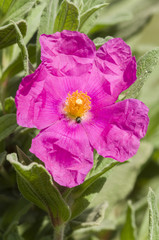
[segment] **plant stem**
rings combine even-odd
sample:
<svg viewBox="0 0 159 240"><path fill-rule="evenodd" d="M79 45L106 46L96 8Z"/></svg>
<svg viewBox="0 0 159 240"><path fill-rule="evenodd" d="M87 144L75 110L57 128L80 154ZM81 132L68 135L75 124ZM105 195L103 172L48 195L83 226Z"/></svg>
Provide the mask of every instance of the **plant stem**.
<svg viewBox="0 0 159 240"><path fill-rule="evenodd" d="M54 228L54 238L52 239L57 240L63 240L64 238L64 232L65 226L63 225L61 225Z"/></svg>

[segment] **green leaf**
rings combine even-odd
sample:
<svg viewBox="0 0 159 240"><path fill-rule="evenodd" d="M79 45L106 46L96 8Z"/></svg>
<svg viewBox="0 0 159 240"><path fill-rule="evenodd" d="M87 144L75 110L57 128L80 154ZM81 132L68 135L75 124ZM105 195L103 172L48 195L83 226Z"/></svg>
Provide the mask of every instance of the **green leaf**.
<svg viewBox="0 0 159 240"><path fill-rule="evenodd" d="M17 151L20 163L24 165L28 165L32 162L30 158L17 146Z"/></svg>
<svg viewBox="0 0 159 240"><path fill-rule="evenodd" d="M6 151L2 152L0 154L0 168L2 166L4 161L5 161L7 153Z"/></svg>
<svg viewBox="0 0 159 240"><path fill-rule="evenodd" d="M7 159L14 167L17 173L17 178L18 186L20 190L24 197L38 206L44 210L47 211L51 218L54 223L55 224L64 222L68 220L70 216L70 211L68 206L63 199L60 193L53 183L52 178L51 176L43 166L34 162L27 166L22 165L17 159L17 155L14 153L9 155L8 154Z"/></svg>
<svg viewBox="0 0 159 240"><path fill-rule="evenodd" d="M40 1L36 7L31 9L26 19L27 27L27 33L25 37L24 38L24 44L25 42L26 46L33 37L35 33L36 34L37 31L39 26L41 16L44 9L46 5L46 1ZM15 58L16 60L18 56L20 51L19 52L19 47L15 45L14 48L14 56L12 60L14 62Z"/></svg>
<svg viewBox="0 0 159 240"><path fill-rule="evenodd" d="M121 164L116 161L114 162L113 162L104 168L100 172L96 173L96 169L94 170L96 174L95 173L92 177L88 178L85 182L84 180L84 183L74 188L74 190L72 192L73 196L76 198L80 197L87 189L90 186L97 180L105 173L112 169L113 168L117 165Z"/></svg>
<svg viewBox="0 0 159 240"><path fill-rule="evenodd" d="M73 0L73 2L77 7L80 11L81 12L83 8L83 0Z"/></svg>
<svg viewBox="0 0 159 240"><path fill-rule="evenodd" d="M139 59L137 63L137 79L135 83L130 87L129 88L129 89L122 93L121 97L124 96L124 99L133 98L137 98L140 92L140 91L144 84L147 79L150 75L155 69L158 65L159 67L159 48L157 48L152 50L151 50L141 57Z"/></svg>
<svg viewBox="0 0 159 240"><path fill-rule="evenodd" d="M13 2L15 0L1 0L0 3L0 16L4 15L6 13Z"/></svg>
<svg viewBox="0 0 159 240"><path fill-rule="evenodd" d="M0 27L0 49L7 47L15 43L16 43L17 37L15 28L13 23L11 23L2 27ZM27 27L26 24L27 23L23 20L20 21L16 23L23 37L24 35L25 37Z"/></svg>
<svg viewBox="0 0 159 240"><path fill-rule="evenodd" d="M80 16L80 24L79 29L81 29L83 25L88 19L88 18L92 16L92 14L93 14L98 10L104 7L110 5L107 3L102 3L104 4L97 5L89 9Z"/></svg>
<svg viewBox="0 0 159 240"><path fill-rule="evenodd" d="M40 21L40 23L37 36L37 57L40 64L39 58L40 60L40 46L39 39L40 35L45 33L46 34L51 34L53 33L54 25L55 20L58 6L59 0L48 0L48 1L47 5L43 11Z"/></svg>
<svg viewBox="0 0 159 240"><path fill-rule="evenodd" d="M108 36L104 38L98 37L93 40L93 41L96 47L96 49L97 49L103 45L104 44L111 39L113 39L113 37L109 36Z"/></svg>
<svg viewBox="0 0 159 240"><path fill-rule="evenodd" d="M23 55L19 54L16 59L13 60L10 64L4 71L2 74L2 76L0 80L0 83L4 82L6 79L10 79L15 75L19 73L24 69L23 65L23 61L22 56ZM34 45L29 45L28 48L29 60L30 58L31 63L35 63L36 59L36 46Z"/></svg>
<svg viewBox="0 0 159 240"><path fill-rule="evenodd" d="M142 223L141 223L138 235L138 240L147 240L148 238L148 232L149 228L148 230L149 224L149 218L148 214L149 216L148 210L149 209L147 209L144 214L142 219Z"/></svg>
<svg viewBox="0 0 159 240"><path fill-rule="evenodd" d="M72 215L71 214L71 219L73 219L82 213L90 204L96 196L100 191L104 185L107 179L104 177L100 177L88 187L87 188L85 191L83 191L79 197L75 196L73 196L73 199L75 199L71 207ZM71 197L70 198L71 200Z"/></svg>
<svg viewBox="0 0 159 240"><path fill-rule="evenodd" d="M158 240L159 238L159 214L157 206L157 202L155 193L153 192L151 188L149 189L148 198L149 215L149 238L147 239L152 240Z"/></svg>
<svg viewBox="0 0 159 240"><path fill-rule="evenodd" d="M23 61L24 68L25 74L26 75L33 73L34 71L33 67L29 60L29 58L28 51L24 42L23 36L22 35L19 29L17 24L16 23L12 21L14 25L16 31L17 37L17 41L18 45L21 50Z"/></svg>
<svg viewBox="0 0 159 240"><path fill-rule="evenodd" d="M0 141L1 141L7 137L12 133L13 133L17 126L16 118L16 114L7 114L1 117L0 118Z"/></svg>
<svg viewBox="0 0 159 240"><path fill-rule="evenodd" d="M108 177L106 182L101 191L94 200L91 204L91 208L97 205L106 201L107 201L109 206L107 210L112 212L112 208L114 207L116 203L125 199L133 189L136 182L137 177L141 171L142 167L146 164L151 155L153 150L153 146L150 144L146 142L141 142L140 147L136 155L130 159L128 163L126 164L119 165L117 168L116 166ZM110 221L109 215L107 215L107 220ZM116 221L116 216L114 216L114 220Z"/></svg>
<svg viewBox="0 0 159 240"><path fill-rule="evenodd" d="M72 3L66 0L64 0L61 4L60 8L55 20L54 31L55 32L59 31L60 32L65 29L66 30L76 31L78 29L79 23L79 13L77 7Z"/></svg>
<svg viewBox="0 0 159 240"><path fill-rule="evenodd" d="M96 37L100 33L101 37L103 35L111 35L114 37L119 37L125 39L127 39L131 37L138 32L141 33L142 28L149 22L149 20L155 12L158 12L159 8L159 4L158 0L148 1L150 0L141 0L137 1L133 0L128 1L123 0L119 1L113 1L105 13L104 10L100 17L96 22L94 28L88 33L95 34ZM86 0L86 2L90 2L88 1ZM90 37L94 38L93 36Z"/></svg>
<svg viewBox="0 0 159 240"><path fill-rule="evenodd" d="M112 168L118 164L119 164L118 162L114 162L104 168L103 170L95 174L91 177L87 179L84 183L76 187L72 190L71 195L74 200L74 201L71 207L72 211L72 215L71 218L73 218L79 215L90 203L94 198L96 195L102 188L106 180L106 178L105 177L101 177L104 173L108 173Z"/></svg>
<svg viewBox="0 0 159 240"><path fill-rule="evenodd" d="M0 100L0 118L3 114L3 106Z"/></svg>
<svg viewBox="0 0 159 240"><path fill-rule="evenodd" d="M3 24L11 20L16 21L24 17L24 15L30 11L34 5L36 1L36 0L20 0L14 1L14 4L12 4L12 7L10 7L3 19L2 21L2 25Z"/></svg>
<svg viewBox="0 0 159 240"><path fill-rule="evenodd" d="M41 17L44 9L45 9L46 5L47 2L45 1L40 1L38 5L30 11L26 19L27 25L27 34L24 39L25 44L29 44L28 43L31 39L33 36L37 31L39 27Z"/></svg>
<svg viewBox="0 0 159 240"><path fill-rule="evenodd" d="M55 18L56 18L56 14L58 6L59 0L48 0L48 1L47 5L43 11L40 21L40 25L38 31L38 36L37 38L38 40L40 35L45 33L46 34L51 34L53 33Z"/></svg>
<svg viewBox="0 0 159 240"><path fill-rule="evenodd" d="M106 0L88 0L90 1L86 0L83 0L83 6L84 4L83 8L83 12L86 12L87 10L92 8L98 5L103 4L103 2L106 2Z"/></svg>
<svg viewBox="0 0 159 240"><path fill-rule="evenodd" d="M101 225L99 224L103 221L105 214L106 208L108 207L108 203L106 202L104 203L99 205L93 208L90 208L85 211L78 217L73 221L76 225L75 227L76 229L79 228L91 227Z"/></svg>
<svg viewBox="0 0 159 240"><path fill-rule="evenodd" d="M21 237L18 231L18 223L17 221L13 221L11 225L9 226L7 230L3 235L3 240L23 240L25 239Z"/></svg>
<svg viewBox="0 0 159 240"><path fill-rule="evenodd" d="M17 221L18 222L23 215L31 208L32 204L27 201L23 198L19 198L21 199L18 199L12 203L10 203L10 204L6 210L5 211L3 215L3 216L0 226L1 224L1 228L4 230L8 229L9 225L11 225L13 221Z"/></svg>
<svg viewBox="0 0 159 240"><path fill-rule="evenodd" d="M6 114L7 112L7 114L15 112L16 108L15 103L15 101L13 97L9 97L5 99L4 106L4 110Z"/></svg>
<svg viewBox="0 0 159 240"><path fill-rule="evenodd" d="M137 240L136 233L135 215L133 207L131 202L129 200L127 209L126 220L124 226L121 233L121 237L120 240Z"/></svg>

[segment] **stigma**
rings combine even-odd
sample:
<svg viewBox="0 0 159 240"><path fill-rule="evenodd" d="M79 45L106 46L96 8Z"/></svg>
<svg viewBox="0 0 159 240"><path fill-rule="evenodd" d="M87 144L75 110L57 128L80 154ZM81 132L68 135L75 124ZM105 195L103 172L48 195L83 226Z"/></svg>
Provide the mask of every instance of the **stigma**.
<svg viewBox="0 0 159 240"><path fill-rule="evenodd" d="M81 122L81 118L91 109L91 98L86 94L88 93L83 93L81 90L79 93L77 89L76 91L71 94L69 92L65 102L64 110L67 116L72 119L75 119L77 123ZM77 120L78 118L78 122Z"/></svg>

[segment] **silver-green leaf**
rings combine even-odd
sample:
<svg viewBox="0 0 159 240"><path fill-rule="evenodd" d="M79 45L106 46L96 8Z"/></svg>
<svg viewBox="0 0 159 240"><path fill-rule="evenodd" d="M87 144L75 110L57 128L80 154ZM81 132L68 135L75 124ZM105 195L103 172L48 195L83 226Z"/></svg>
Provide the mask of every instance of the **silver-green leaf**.
<svg viewBox="0 0 159 240"><path fill-rule="evenodd" d="M18 163L17 155L15 153L7 155L7 159L14 167L17 173L17 180L19 189L23 195L26 199L32 202L44 210L47 211L51 218L53 223L56 225L57 223L59 224L64 222L68 220L70 216L70 211L68 206L62 197L60 193L54 184L51 176L45 168L40 164L35 163L35 162L28 165L29 166L23 165L19 162Z"/></svg>
<svg viewBox="0 0 159 240"><path fill-rule="evenodd" d="M139 58L138 62L137 63L137 79L135 83L127 90L122 94L124 97L124 99L133 98L137 98L140 92L140 91L144 84L147 79L150 75L155 69L158 65L159 67L159 48L156 48L146 53L146 54Z"/></svg>
<svg viewBox="0 0 159 240"><path fill-rule="evenodd" d="M135 217L134 209L131 202L129 200L127 209L126 220L124 226L121 233L121 237L120 240L137 240L136 232L136 228Z"/></svg>
<svg viewBox="0 0 159 240"><path fill-rule="evenodd" d="M155 193L153 192L151 188L149 189L148 198L149 215L149 236L148 240L158 240L159 238L159 214L157 206L157 202Z"/></svg>
<svg viewBox="0 0 159 240"><path fill-rule="evenodd" d="M80 16L80 24L79 29L81 29L84 24L88 19L88 18L92 16L92 14L93 14L100 9L109 5L108 3L104 3L99 5L93 6L93 7L89 9Z"/></svg>
<svg viewBox="0 0 159 240"><path fill-rule="evenodd" d="M0 49L2 49L11 45L15 43L16 43L17 37L15 28L13 24L14 23L11 23L2 27L0 27ZM20 21L16 23L23 37L24 35L25 37L27 27L26 24L27 23L23 20Z"/></svg>

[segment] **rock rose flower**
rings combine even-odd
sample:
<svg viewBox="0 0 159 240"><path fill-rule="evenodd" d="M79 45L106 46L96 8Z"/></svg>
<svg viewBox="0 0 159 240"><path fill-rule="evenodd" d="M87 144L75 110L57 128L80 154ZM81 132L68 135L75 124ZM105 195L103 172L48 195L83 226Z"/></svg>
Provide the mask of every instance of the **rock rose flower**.
<svg viewBox="0 0 159 240"><path fill-rule="evenodd" d="M17 117L18 124L24 127L35 128L42 130L32 141L32 145L30 151L43 161L47 170L52 174L54 180L59 184L68 187L73 187L82 183L93 165L93 150L96 149L98 153L104 157L110 157L120 162L122 162L132 157L138 150L141 138L143 138L147 130L148 122L148 109L141 101L134 99L128 99L120 102L116 102L120 93L125 90L136 81L136 59L132 56L130 48L121 38L111 39L96 51L94 43L83 33L64 30L51 35L40 35L41 53L41 63L34 73L23 78L16 95Z"/></svg>

